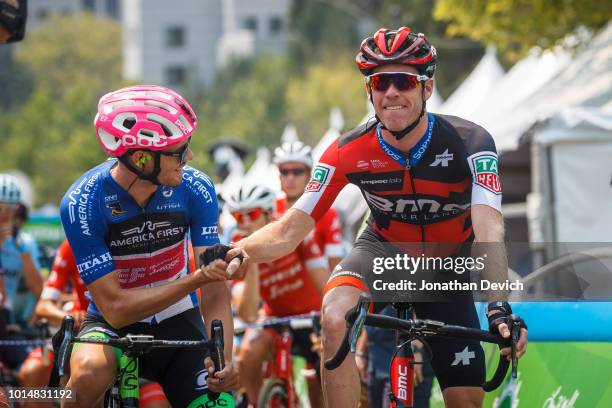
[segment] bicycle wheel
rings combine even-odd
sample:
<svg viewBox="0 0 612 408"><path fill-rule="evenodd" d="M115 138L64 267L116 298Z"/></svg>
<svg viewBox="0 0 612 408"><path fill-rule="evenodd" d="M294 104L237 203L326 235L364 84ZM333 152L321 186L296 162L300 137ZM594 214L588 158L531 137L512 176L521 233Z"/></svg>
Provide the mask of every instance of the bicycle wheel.
<svg viewBox="0 0 612 408"><path fill-rule="evenodd" d="M288 394L284 383L278 379L272 378L265 381L261 389L257 406L260 408L286 408L289 406L288 399Z"/></svg>

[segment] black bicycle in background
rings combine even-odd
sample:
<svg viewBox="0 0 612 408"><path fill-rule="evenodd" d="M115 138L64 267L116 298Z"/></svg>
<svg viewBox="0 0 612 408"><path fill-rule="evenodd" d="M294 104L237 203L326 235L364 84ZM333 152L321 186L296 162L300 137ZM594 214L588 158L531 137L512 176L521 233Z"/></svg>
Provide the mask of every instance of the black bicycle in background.
<svg viewBox="0 0 612 408"><path fill-rule="evenodd" d="M396 342L396 349L391 361L389 378L391 383L390 402L390 408L412 408L414 392L414 360L411 345L411 341L419 339L429 350L429 355L432 356L426 338L439 337L472 339L497 344L501 347L511 346L512 378L517 379L518 358L516 352L516 345L519 339L521 324L519 319L512 314L509 318L509 327L511 334L510 339L505 339L500 335L477 329L454 325L448 325L439 321L412 319L413 309L410 303L400 302L392 304L397 312L397 317L368 313L371 302L370 296L362 293L356 306L346 313L346 331L342 342L335 355L325 362L325 369L332 370L340 366L349 352L355 353L357 341L365 324L370 326L397 331ZM500 355L500 359L493 378L483 384L484 391L489 392L499 387L505 378L510 362L506 357Z"/></svg>
<svg viewBox="0 0 612 408"><path fill-rule="evenodd" d="M63 321L58 339L62 339L55 356L54 367L49 385L51 387L58 387L59 379L65 375L69 363L70 351L72 344L79 343L101 344L119 348L123 353L119 360L117 377L113 386L105 395L105 407L120 408L137 408L139 404L139 382L138 361L140 357L156 348L190 348L207 349L210 353L216 371L220 371L225 367L223 329L222 322L216 319L212 321L210 340L159 340L150 335L135 335L129 334L120 338L90 338L74 337L74 317L66 316ZM233 406L231 395L227 393L215 393L209 392L210 401L215 401L219 398L225 400L229 398L229 403L221 406Z"/></svg>

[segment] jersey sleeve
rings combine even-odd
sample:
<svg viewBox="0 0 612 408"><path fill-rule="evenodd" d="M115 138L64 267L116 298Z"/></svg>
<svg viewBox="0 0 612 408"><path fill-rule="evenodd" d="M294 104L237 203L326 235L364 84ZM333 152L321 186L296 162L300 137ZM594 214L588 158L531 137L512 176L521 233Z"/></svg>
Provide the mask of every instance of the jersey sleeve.
<svg viewBox="0 0 612 408"><path fill-rule="evenodd" d="M495 209L501 213L502 192L499 175L499 165L496 147L493 138L487 131L479 126L468 139L467 148L467 159L472 177L472 190L471 205L480 204L489 206Z"/></svg>
<svg viewBox="0 0 612 408"><path fill-rule="evenodd" d="M313 217L315 221L319 221L331 206L343 187L349 182L342 170L340 164L338 139L330 145L314 168L312 172L311 178L305 189L304 193L294 205L294 208L300 209Z"/></svg>
<svg viewBox="0 0 612 408"><path fill-rule="evenodd" d="M218 234L218 204L214 184L210 178L205 174L193 168L186 166L184 170L186 173L183 178L183 182L187 183L187 190L189 206L190 233L192 242L194 247L205 246L210 246L220 242Z"/></svg>
<svg viewBox="0 0 612 408"><path fill-rule="evenodd" d="M75 268L74 259L68 243L65 239L60 246L58 252L55 257L51 273L46 281L41 295L41 299L57 301L60 297L61 293L65 291L69 280L70 272L70 268Z"/></svg>
<svg viewBox="0 0 612 408"><path fill-rule="evenodd" d="M100 172L85 176L72 186L62 200L60 207L60 214L64 230L75 259L77 269L83 281L87 285L116 269L114 261L104 238L106 229L105 218L98 203L102 198L96 182L100 176Z"/></svg>

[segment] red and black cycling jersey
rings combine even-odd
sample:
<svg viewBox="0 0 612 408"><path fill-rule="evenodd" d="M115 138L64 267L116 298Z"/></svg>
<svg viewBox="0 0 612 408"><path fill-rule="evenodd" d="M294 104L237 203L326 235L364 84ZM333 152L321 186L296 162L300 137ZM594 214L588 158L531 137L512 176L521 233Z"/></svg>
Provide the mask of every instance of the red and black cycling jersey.
<svg viewBox="0 0 612 408"><path fill-rule="evenodd" d="M487 205L501 212L501 190L499 182L497 153L493 139L485 129L461 118L443 115L428 114L428 129L406 157L382 138L378 122L367 123L341 136L325 152L313 170L312 177L304 193L294 206L318 220L322 217L345 185L351 183L359 187L371 211L370 223L376 232L386 240L392 242L466 242L473 239L471 219L471 206L475 204Z"/></svg>

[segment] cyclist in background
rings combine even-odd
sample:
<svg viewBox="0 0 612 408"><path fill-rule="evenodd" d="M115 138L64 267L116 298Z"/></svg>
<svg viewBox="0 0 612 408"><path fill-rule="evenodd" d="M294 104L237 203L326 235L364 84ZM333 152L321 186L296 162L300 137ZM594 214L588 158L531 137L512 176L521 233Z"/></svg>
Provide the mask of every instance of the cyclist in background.
<svg viewBox="0 0 612 408"><path fill-rule="evenodd" d="M366 90L376 113L375 119L345 134L331 144L314 168L311 180L302 196L282 218L236 244L244 248L254 262L268 261L288 253L303 239L331 205L344 186L350 182L360 188L372 212L368 225L349 254L333 272L324 295L322 320L324 357L331 357L339 347L345 331L345 313L356 304L360 293L369 292L374 258L395 255L384 243L456 243L461 250L471 250L473 242L500 243L491 247L483 277L496 282L507 277L507 260L503 247L504 233L497 156L494 141L484 128L460 118L426 113L426 102L432 94L437 57L436 51L423 34L402 26L399 30L380 29L374 35L363 40L355 61L366 79ZM483 401L484 353L478 341L445 340L429 342L435 357L431 363L441 387L446 405L450 407L480 407ZM348 358L338 369L322 373L326 404L331 407L355 407L359 393L359 378L354 359ZM469 292L462 301L445 303L414 303L417 318L438 320L469 327L480 327L472 298ZM501 292L488 291L490 331L510 338L507 320L512 311ZM522 356L526 350L527 330L522 327L516 355ZM501 350L502 355L508 356L512 350L508 347Z"/></svg>
<svg viewBox="0 0 612 408"><path fill-rule="evenodd" d="M291 253L269 263L251 264L244 280L234 283L232 293L238 316L246 322L253 322L259 317L283 317L302 314L320 310L323 288L329 276L326 260L323 256L317 243L312 239L306 239ZM241 187L227 198L226 205L238 223L238 228L234 234L233 242L251 234L266 225L274 219L275 194L272 190L262 185L247 185ZM262 384L262 365L265 360L273 360L275 350L273 332L265 330L248 329L241 342L238 354L242 383L246 389L249 400L253 403L257 402ZM319 364L319 355L312 350L313 345L310 339L310 330L292 330L293 339L292 354L302 356L318 370ZM320 406L321 390L319 381L309 381L309 394L313 406Z"/></svg>
<svg viewBox="0 0 612 408"><path fill-rule="evenodd" d="M277 199L276 204L276 210L279 215L284 214L302 195L308 183L313 165L311 147L297 141L284 143L275 149L273 162L278 166L281 188L285 196ZM330 271L334 269L344 254L342 242L342 225L338 212L331 206L316 224L311 233L328 262Z"/></svg>
<svg viewBox="0 0 612 408"><path fill-rule="evenodd" d="M15 304L20 278L23 277L28 289L37 300L42 290L43 280L39 270L38 249L36 243L32 237L18 228L17 213L21 197L21 188L18 179L8 174L0 174L0 314L5 326L9 326L18 331L16 326L17 320L15 313ZM0 353L5 364L12 369L16 369L24 360L30 350L24 347L10 347L0 346Z"/></svg>
<svg viewBox="0 0 612 408"><path fill-rule="evenodd" d="M76 330L80 327L89 304L89 300L86 295L87 289L80 276L71 250L68 241L64 240L60 245L54 261L51 273L47 279L40 298L36 306L36 317L46 319L51 326L59 327L63 318L67 315L73 316ZM21 386L37 388L46 386L49 382L54 356L52 350L43 350L39 346L29 354L19 372L19 379ZM148 382L140 384L140 406L148 408L161 408L170 407L160 385L156 383ZM68 288L72 288L72 297L68 302L62 303L66 300L63 296ZM24 408L29 406L38 407L43 406L38 402L24 403Z"/></svg>
<svg viewBox="0 0 612 408"><path fill-rule="evenodd" d="M103 149L114 158L88 171L69 188L61 203L62 222L81 277L87 286L90 302L79 335L95 337L119 337L129 333L149 334L158 339L181 339L190 340L206 338L213 319L220 319L224 325L225 355L226 367L213 375L213 362L202 349L169 349L155 350L140 359L142 377L160 382L172 406L182 407L209 404L211 396L208 391L221 392L218 403L234 406L231 396L223 392L238 388L238 374L232 359L232 322L229 291L225 281L232 273L241 274L246 266L239 259L229 260L240 253L239 249L230 250L225 260L215 260L205 267L200 264L200 256L206 248L219 242L217 231L217 202L213 183L208 176L185 164L194 157L188 143L197 126L197 118L187 101L172 90L159 86L141 85L119 89L100 98L95 122L96 134ZM91 407L99 405L105 392L114 382L117 370L117 352L111 347L82 344L73 349L70 365L71 374L67 386L74 389L77 401L66 405ZM193 244L198 269L189 274L187 264L188 234ZM200 305L195 292L199 287L201 291Z"/></svg>

